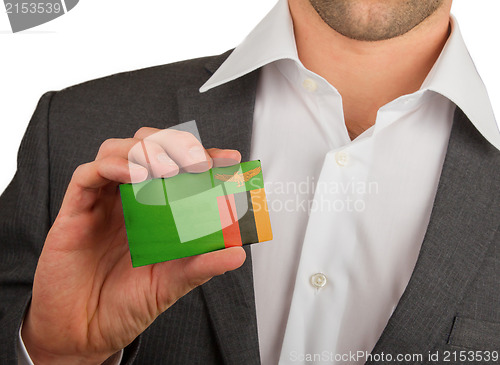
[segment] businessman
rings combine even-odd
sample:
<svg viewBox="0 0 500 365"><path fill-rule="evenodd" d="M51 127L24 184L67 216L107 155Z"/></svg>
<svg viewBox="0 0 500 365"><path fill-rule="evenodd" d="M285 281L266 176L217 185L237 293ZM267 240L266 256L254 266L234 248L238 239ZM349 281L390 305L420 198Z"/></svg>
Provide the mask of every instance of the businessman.
<svg viewBox="0 0 500 365"><path fill-rule="evenodd" d="M500 220L500 138L487 94L468 54L455 21L450 15L451 0L399 1L281 0L236 50L222 55L116 75L43 95L20 148L18 172L0 200L1 246L0 360L5 363L66 364L132 363L145 364L251 364L334 363L338 364L454 362L459 363L497 363L500 346L500 236L498 224ZM249 249L235 248L134 269L131 265L117 184L176 174L180 167L195 165L206 169L221 162L252 159L262 159L275 240ZM189 120L196 120L204 146L190 133L163 129ZM139 144L148 150L149 165L137 150Z"/></svg>

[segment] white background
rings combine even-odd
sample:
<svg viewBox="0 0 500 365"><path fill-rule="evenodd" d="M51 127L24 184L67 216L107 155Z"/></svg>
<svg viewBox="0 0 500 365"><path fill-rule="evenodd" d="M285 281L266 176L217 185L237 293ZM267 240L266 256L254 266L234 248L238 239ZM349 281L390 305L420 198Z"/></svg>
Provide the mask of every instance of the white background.
<svg viewBox="0 0 500 365"><path fill-rule="evenodd" d="M15 172L17 150L22 137L39 98L46 91L59 89L91 79L118 72L167 63L179 60L221 53L239 44L257 23L275 5L275 0L185 0L181 1L157 0L81 0L77 6L67 14L53 21L24 32L12 34L5 9L0 5L0 187L0 192L4 190ZM461 30L477 68L487 87L498 121L500 113L500 54L498 50L500 0L455 0L452 11L458 19Z"/></svg>

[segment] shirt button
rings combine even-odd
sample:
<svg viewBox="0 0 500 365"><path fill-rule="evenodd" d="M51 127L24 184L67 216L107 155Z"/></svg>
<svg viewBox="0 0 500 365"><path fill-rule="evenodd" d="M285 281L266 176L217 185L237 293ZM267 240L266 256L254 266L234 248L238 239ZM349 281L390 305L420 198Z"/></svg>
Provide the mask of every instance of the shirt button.
<svg viewBox="0 0 500 365"><path fill-rule="evenodd" d="M327 282L327 280L326 276L322 273L317 273L311 276L311 282L312 286L318 289L319 289L325 286Z"/></svg>
<svg viewBox="0 0 500 365"><path fill-rule="evenodd" d="M335 160L338 165L342 167L348 165L349 161L349 155L347 152L343 151L340 151L335 154Z"/></svg>
<svg viewBox="0 0 500 365"><path fill-rule="evenodd" d="M312 79L308 78L304 80L302 85L304 88L305 89L310 92L314 92L317 88L317 83Z"/></svg>

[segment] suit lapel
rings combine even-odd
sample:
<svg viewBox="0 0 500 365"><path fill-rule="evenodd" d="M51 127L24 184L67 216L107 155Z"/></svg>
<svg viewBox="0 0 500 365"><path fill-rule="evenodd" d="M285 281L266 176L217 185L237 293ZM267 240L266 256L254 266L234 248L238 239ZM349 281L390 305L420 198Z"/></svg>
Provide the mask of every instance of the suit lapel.
<svg viewBox="0 0 500 365"><path fill-rule="evenodd" d="M496 176L498 185L498 151L483 138L463 113L457 108L448 148L429 224L414 272L406 289L396 309L374 349L373 354L389 353L414 354L423 354L425 360L428 351L438 346L446 344L458 306L469 284L479 269L498 226L500 216L498 208L500 199L498 186L494 186Z"/></svg>
<svg viewBox="0 0 500 365"><path fill-rule="evenodd" d="M258 73L254 72L235 81L220 86L204 93L198 92L201 85L178 90L179 123L196 120L202 142L206 148L211 147L238 149L241 153L243 162L249 159L256 86ZM246 246L247 259L242 267L236 270L214 278L201 287L215 335L225 363L260 364L253 282L251 250ZM210 60L207 69L212 72L221 64L228 54L224 54L218 58Z"/></svg>
<svg viewBox="0 0 500 365"><path fill-rule="evenodd" d="M203 93L198 92L201 85L179 89L178 93L179 123L196 120L202 142L206 147L231 148L238 149L242 155L242 162L249 159L251 138L258 71L255 71L234 81L222 85ZM220 56L209 60L206 69L210 73L217 69L230 52L228 52Z"/></svg>

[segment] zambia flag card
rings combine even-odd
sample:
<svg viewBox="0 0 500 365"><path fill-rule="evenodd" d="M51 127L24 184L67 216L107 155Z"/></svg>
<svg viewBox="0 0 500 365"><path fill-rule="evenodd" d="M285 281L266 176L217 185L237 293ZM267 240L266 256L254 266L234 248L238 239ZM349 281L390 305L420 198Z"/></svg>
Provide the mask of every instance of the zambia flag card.
<svg viewBox="0 0 500 365"><path fill-rule="evenodd" d="M260 161L250 161L228 167L214 168L199 174L187 173L180 174L173 177L148 180L141 183L120 185L120 191L128 240L133 266L136 267L199 254L234 246L238 246L271 240L272 234Z"/></svg>

